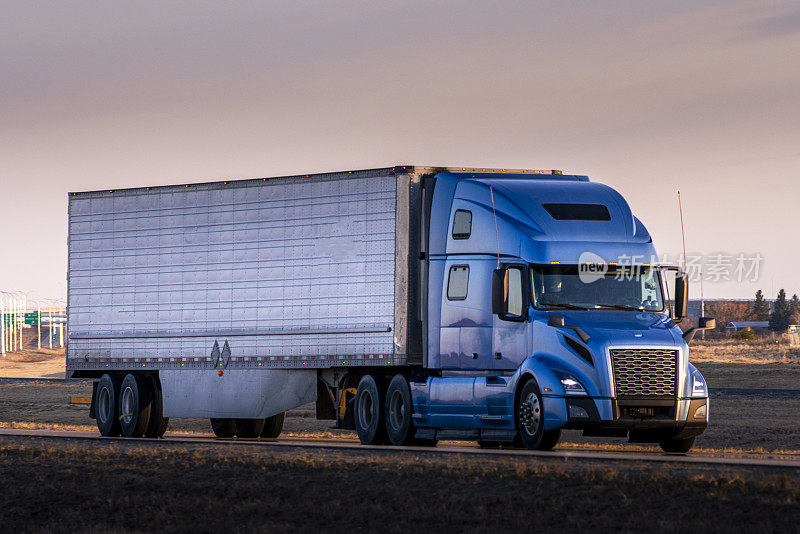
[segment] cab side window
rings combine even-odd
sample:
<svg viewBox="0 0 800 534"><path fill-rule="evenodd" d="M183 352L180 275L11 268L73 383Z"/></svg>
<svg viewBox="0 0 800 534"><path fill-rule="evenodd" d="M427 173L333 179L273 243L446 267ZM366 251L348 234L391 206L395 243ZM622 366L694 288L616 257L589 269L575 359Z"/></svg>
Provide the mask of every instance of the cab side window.
<svg viewBox="0 0 800 534"><path fill-rule="evenodd" d="M458 210L455 212L452 232L453 239L467 239L471 236L472 216L472 212L465 210Z"/></svg>
<svg viewBox="0 0 800 534"><path fill-rule="evenodd" d="M448 300L464 300L467 298L469 277L469 266L465 265L458 265L450 267L447 289L447 296Z"/></svg>

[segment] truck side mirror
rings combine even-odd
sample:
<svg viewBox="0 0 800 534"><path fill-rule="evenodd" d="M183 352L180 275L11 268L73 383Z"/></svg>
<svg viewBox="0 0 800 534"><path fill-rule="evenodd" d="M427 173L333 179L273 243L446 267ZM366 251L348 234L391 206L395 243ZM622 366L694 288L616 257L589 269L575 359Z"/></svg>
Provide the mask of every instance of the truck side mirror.
<svg viewBox="0 0 800 534"><path fill-rule="evenodd" d="M507 312L507 300L506 296L507 288L506 278L507 274L506 269L500 269L493 270L492 281L492 313L495 315L505 315Z"/></svg>
<svg viewBox="0 0 800 534"><path fill-rule="evenodd" d="M684 339L687 344L692 341L696 333L703 330L708 330L716 328L716 322L714 318L706 317L700 317L698 321L698 327L691 328L684 333L683 336Z"/></svg>
<svg viewBox="0 0 800 534"><path fill-rule="evenodd" d="M564 316L560 315L550 315L548 318L548 326L552 327L561 328L565 327L565 321Z"/></svg>
<svg viewBox="0 0 800 534"><path fill-rule="evenodd" d="M708 330L716 328L716 323L715 318L707 317L700 317L698 323L698 329L703 330Z"/></svg>
<svg viewBox="0 0 800 534"><path fill-rule="evenodd" d="M524 267L517 265L502 266L493 272L492 281L492 312L503 320L512 321L524 321L527 317L529 302L529 291Z"/></svg>
<svg viewBox="0 0 800 534"><path fill-rule="evenodd" d="M675 279L675 301L674 318L676 321L680 321L688 315L688 282L684 273L680 273Z"/></svg>

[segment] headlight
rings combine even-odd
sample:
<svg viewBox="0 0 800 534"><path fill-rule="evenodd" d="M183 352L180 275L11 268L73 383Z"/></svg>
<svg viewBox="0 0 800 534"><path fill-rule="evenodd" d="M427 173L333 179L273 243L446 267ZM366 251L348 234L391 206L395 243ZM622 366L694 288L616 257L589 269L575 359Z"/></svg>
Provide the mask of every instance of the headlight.
<svg viewBox="0 0 800 534"><path fill-rule="evenodd" d="M708 397L708 392L705 380L699 372L694 372L692 375L692 397Z"/></svg>
<svg viewBox="0 0 800 534"><path fill-rule="evenodd" d="M580 382L572 376L566 373L560 372L556 372L556 374L559 378L562 386L566 395L587 395L587 392Z"/></svg>

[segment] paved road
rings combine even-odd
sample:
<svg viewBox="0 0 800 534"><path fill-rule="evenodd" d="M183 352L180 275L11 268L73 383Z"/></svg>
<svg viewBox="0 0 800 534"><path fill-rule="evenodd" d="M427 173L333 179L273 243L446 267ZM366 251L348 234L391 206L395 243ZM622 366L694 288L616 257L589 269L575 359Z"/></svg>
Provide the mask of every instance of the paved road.
<svg viewBox="0 0 800 534"><path fill-rule="evenodd" d="M800 389L777 389L755 388L711 388L710 393L710 397L741 398L764 398L787 399L800 399ZM89 379L38 378L14 378L0 377L0 384L19 382L47 382L56 383L75 384L84 382L88 383Z"/></svg>
<svg viewBox="0 0 800 534"><path fill-rule="evenodd" d="M775 458L761 458L754 455L740 454L712 455L700 453L690 453L686 455L657 453L635 453L611 451L566 450L560 449L550 452L509 449L482 449L469 445L451 445L435 447L410 447L366 446L353 441L333 440L297 439L293 438L270 440L214 439L213 437L169 434L162 440L149 440L133 438L108 438L92 432L14 429L0 429L0 439L5 436L77 440L89 442L108 441L133 442L155 446L163 443L176 444L184 443L199 444L211 444L219 446L240 445L258 447L280 447L318 449L358 452L384 452L388 453L409 452L428 454L458 454L527 457L546 459L641 462L680 465L705 465L793 469L800 469L800 460L789 457Z"/></svg>

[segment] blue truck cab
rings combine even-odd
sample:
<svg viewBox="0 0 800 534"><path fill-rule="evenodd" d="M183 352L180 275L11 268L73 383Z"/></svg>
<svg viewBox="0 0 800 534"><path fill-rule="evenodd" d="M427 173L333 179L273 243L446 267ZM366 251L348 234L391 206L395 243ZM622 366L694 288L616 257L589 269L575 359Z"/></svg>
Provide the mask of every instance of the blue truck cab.
<svg viewBox="0 0 800 534"><path fill-rule="evenodd" d="M468 172L442 172L435 176L429 206L427 248L421 255L427 270L425 358L422 371L411 371L408 379L413 412L411 417L416 443L433 443L442 439L477 440L482 447L498 447L504 444L546 450L555 447L563 429L583 429L584 435L626 437L633 442L658 442L665 451L686 452L707 426L709 418L708 390L703 377L688 360L688 345L695 328L685 336L676 324L685 314L687 286L680 272L675 279L675 308L671 308L666 285L667 268L655 264L656 252L650 234L621 195L606 185L590 182L586 176L559 174L511 174ZM363 427L362 397L356 398L356 427L363 442L372 439ZM393 426L391 387L386 402L385 423L390 438L398 432Z"/></svg>

